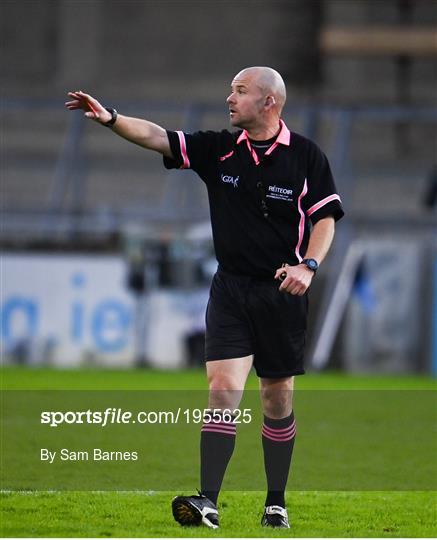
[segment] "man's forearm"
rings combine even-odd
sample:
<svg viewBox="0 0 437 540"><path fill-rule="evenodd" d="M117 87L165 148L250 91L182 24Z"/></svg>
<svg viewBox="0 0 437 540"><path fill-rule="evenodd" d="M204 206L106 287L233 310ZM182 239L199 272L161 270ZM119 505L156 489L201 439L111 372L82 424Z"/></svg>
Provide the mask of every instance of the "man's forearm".
<svg viewBox="0 0 437 540"><path fill-rule="evenodd" d="M122 115L118 115L115 123L112 128L115 133L129 141L148 149L154 150L168 157L173 157L169 146L168 137L165 129L160 126L149 121L137 118L129 117Z"/></svg>
<svg viewBox="0 0 437 540"><path fill-rule="evenodd" d="M311 233L308 248L305 254L305 259L314 259L320 264L325 257L331 245L334 235L335 225L335 221L333 217L328 217L318 221L314 226ZM278 290L287 292L294 295L303 295L309 287L314 276L314 271L310 269L304 264L298 264L298 265L282 267L277 269L274 278L283 280Z"/></svg>
<svg viewBox="0 0 437 540"><path fill-rule="evenodd" d="M111 126L112 131L129 141L144 148L156 151L167 157L173 158L166 130L160 126L146 120L120 115L113 119L113 114L107 109L96 99L80 90L80 91L67 92L70 99L64 105L70 110L83 110L85 117L102 124L106 124L111 121L114 122Z"/></svg>
<svg viewBox="0 0 437 540"><path fill-rule="evenodd" d="M318 221L314 226L311 233L307 250L305 254L305 258L311 258L316 260L320 264L324 259L328 252L334 238L335 226L335 221L333 217L328 217Z"/></svg>

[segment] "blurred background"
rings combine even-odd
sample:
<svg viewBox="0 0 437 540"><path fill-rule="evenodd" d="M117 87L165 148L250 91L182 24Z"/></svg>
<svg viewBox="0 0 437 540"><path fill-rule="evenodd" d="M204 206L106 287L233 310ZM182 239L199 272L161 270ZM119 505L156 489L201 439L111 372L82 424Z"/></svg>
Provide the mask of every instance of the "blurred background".
<svg viewBox="0 0 437 540"><path fill-rule="evenodd" d="M347 215L338 225L335 243L312 286L307 365L314 370L333 368L355 373L437 373L437 2L432 0L214 0L1 0L0 11L2 92L1 107L1 348L3 363L24 365L180 368L202 364L205 310L210 282L216 266L212 245L205 185L192 172L165 171L160 156L130 144L105 129L64 108L67 91L82 89L123 114L144 117L173 130L223 129L229 126L225 102L233 75L248 65L268 65L278 70L287 82L288 100L283 117L291 129L315 140L329 157Z"/></svg>

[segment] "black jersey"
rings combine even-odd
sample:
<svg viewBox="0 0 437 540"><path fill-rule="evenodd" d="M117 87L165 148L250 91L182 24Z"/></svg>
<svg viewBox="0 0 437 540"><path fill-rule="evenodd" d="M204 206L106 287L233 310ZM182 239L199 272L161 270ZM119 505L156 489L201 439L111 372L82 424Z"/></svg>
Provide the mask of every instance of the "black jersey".
<svg viewBox="0 0 437 540"><path fill-rule="evenodd" d="M277 268L286 262L292 266L301 262L307 248L311 224L326 216L332 216L338 221L344 214L327 158L315 143L296 133L291 132L281 119L281 128L276 140L260 159L251 144L246 131L231 132L224 130L220 132L204 131L189 134L178 131L167 131L171 149L174 159L164 158L166 168L192 168L205 183L208 190L214 244L218 263L224 271L234 274L262 278L271 278Z"/></svg>

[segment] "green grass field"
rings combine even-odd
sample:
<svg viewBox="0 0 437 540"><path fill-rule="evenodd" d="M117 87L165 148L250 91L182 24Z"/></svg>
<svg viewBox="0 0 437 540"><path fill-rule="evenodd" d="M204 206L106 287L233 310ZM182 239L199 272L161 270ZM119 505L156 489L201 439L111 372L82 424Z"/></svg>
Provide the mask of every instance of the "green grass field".
<svg viewBox="0 0 437 540"><path fill-rule="evenodd" d="M176 491L64 491L3 491L1 495L1 535L10 537L433 537L437 535L437 500L435 491L289 491L286 496L293 528L285 531L266 530L259 525L265 495L259 491L222 491L219 503L221 526L217 532L202 528L182 528L172 520L170 502ZM88 369L74 370L32 369L5 367L0 372L2 390L173 390L177 389L194 390L205 389L205 378L203 370L181 372L101 370ZM297 379L297 389L310 390L437 390L436 380L424 377L355 377L338 374L322 375L307 375ZM248 389L257 389L257 379L251 376L247 385Z"/></svg>

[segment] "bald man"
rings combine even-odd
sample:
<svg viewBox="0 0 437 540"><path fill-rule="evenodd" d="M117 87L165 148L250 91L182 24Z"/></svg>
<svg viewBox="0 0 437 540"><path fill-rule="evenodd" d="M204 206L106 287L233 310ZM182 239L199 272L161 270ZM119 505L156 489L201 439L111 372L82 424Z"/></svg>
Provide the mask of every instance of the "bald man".
<svg viewBox="0 0 437 540"><path fill-rule="evenodd" d="M261 524L268 527L288 528L289 524L285 501L285 493L296 431L292 400L294 376L305 373L303 360L307 315L307 291L333 240L335 222L344 215L326 156L313 142L289 130L281 116L286 99L285 85L279 73L270 67L251 67L242 70L233 79L227 100L230 122L237 131L183 133L170 131L148 121L119 114L81 91L71 92L66 107L71 110L82 109L86 117L110 128L113 132L134 143L162 154L166 168L193 169L206 184L209 197L214 244L218 265L211 287L206 317L205 359L209 391L209 410L205 413L201 434L201 490L197 496L176 496L172 503L173 517L182 525L204 525L211 528L219 527L217 502L224 475L235 445L236 429L241 419L238 409L248 374L253 365L259 378L264 421L261 430L267 488L267 492Z"/></svg>

